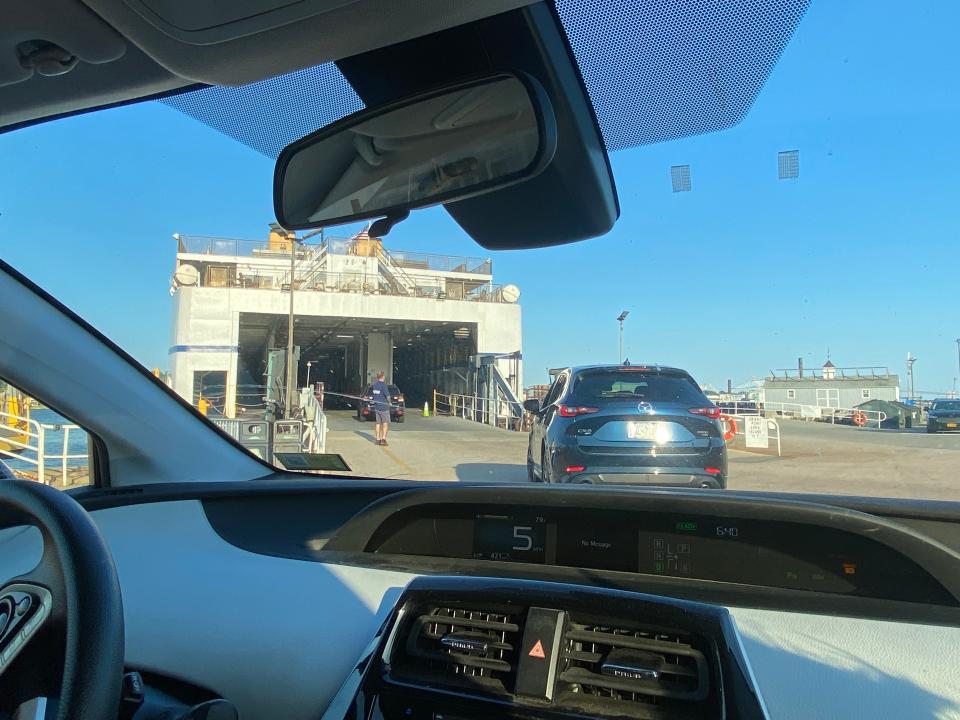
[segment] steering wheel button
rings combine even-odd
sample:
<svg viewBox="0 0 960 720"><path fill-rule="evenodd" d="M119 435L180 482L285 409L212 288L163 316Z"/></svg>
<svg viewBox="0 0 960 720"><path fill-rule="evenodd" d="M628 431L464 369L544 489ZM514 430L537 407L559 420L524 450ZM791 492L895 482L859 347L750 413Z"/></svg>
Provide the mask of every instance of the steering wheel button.
<svg viewBox="0 0 960 720"><path fill-rule="evenodd" d="M22 616L27 612L31 606L31 599L29 596L25 596L16 604L16 616Z"/></svg>

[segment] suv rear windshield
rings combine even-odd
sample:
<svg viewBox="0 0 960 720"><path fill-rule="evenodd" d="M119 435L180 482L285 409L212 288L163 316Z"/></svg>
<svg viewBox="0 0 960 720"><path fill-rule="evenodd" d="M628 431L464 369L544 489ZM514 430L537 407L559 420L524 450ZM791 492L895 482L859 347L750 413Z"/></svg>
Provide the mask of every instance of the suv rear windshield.
<svg viewBox="0 0 960 720"><path fill-rule="evenodd" d="M579 401L593 401L604 398L633 398L649 402L671 402L697 404L705 402L704 396L690 378L686 375L618 370L599 370L583 372L575 377L571 395L571 399Z"/></svg>

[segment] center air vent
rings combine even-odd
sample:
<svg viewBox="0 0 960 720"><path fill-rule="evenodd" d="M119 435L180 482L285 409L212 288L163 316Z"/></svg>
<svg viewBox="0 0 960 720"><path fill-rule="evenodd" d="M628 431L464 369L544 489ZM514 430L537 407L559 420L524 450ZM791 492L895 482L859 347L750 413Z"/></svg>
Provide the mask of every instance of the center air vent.
<svg viewBox="0 0 960 720"><path fill-rule="evenodd" d="M396 678L434 685L459 687L499 694L512 691L516 668L516 651L520 629L520 611L515 609L442 607L423 608L411 625L405 643L399 648L393 661L391 674Z"/></svg>
<svg viewBox="0 0 960 720"><path fill-rule="evenodd" d="M709 670L704 652L698 646L706 650L705 641L680 633L648 628L633 629L577 623L570 621L564 636L558 679L559 703L580 706L595 705L595 711L635 715L652 706L694 709L697 703L706 704L710 694ZM631 703L637 712L630 712Z"/></svg>

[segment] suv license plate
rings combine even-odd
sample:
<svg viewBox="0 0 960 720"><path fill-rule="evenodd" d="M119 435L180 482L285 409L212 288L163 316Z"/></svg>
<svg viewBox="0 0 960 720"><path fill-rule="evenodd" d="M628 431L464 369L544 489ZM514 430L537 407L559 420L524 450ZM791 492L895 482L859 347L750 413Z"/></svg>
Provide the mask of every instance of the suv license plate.
<svg viewBox="0 0 960 720"><path fill-rule="evenodd" d="M946 423L946 427L949 428L955 428L957 427L957 423L953 422L948 422L950 423Z"/></svg>
<svg viewBox="0 0 960 720"><path fill-rule="evenodd" d="M642 422L628 422L627 427L627 435L628 439L635 440L656 441L657 439L660 423L656 421L646 421Z"/></svg>

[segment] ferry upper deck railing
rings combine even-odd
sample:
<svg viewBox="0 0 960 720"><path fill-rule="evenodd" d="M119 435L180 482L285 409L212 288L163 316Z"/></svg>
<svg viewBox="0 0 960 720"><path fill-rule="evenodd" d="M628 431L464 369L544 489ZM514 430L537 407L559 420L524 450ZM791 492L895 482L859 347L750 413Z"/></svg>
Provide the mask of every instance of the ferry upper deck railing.
<svg viewBox="0 0 960 720"><path fill-rule="evenodd" d="M289 258L290 251L284 242L272 245L266 241L249 240L203 236L190 236L177 234L178 253L221 256L260 258ZM428 271L451 272L485 275L492 275L492 259L396 250L390 250L390 257L396 265L408 271ZM299 245L297 251L298 262L311 258L325 249L328 254L362 256L372 254L366 249L372 241L363 239L327 237L319 243Z"/></svg>

